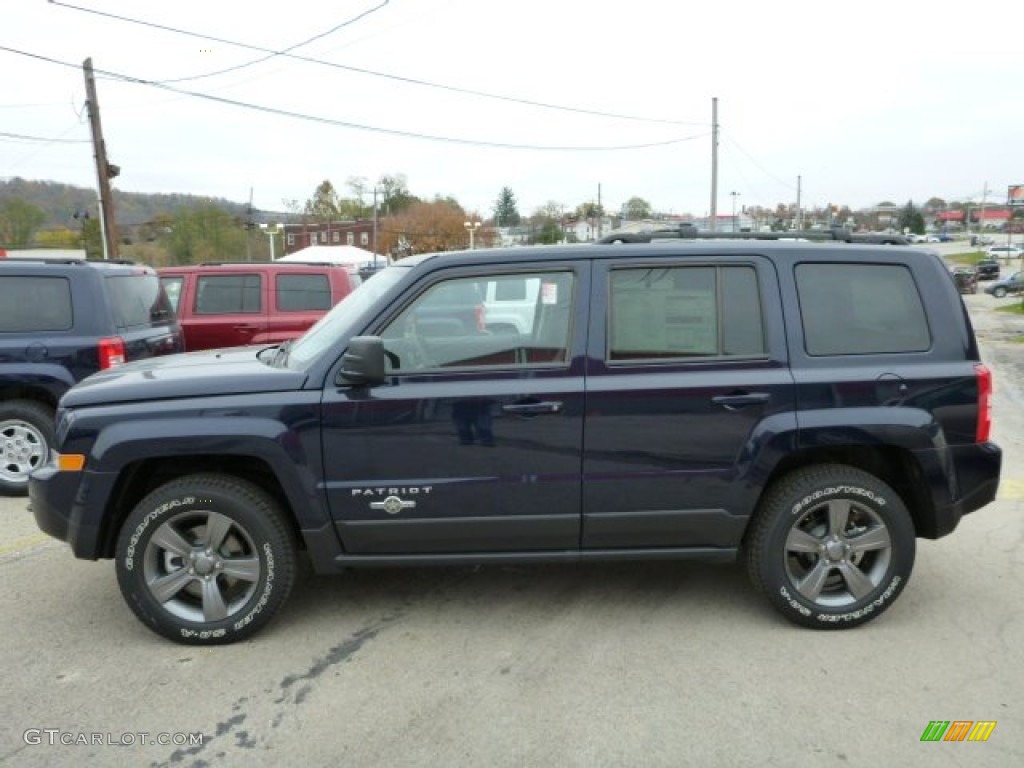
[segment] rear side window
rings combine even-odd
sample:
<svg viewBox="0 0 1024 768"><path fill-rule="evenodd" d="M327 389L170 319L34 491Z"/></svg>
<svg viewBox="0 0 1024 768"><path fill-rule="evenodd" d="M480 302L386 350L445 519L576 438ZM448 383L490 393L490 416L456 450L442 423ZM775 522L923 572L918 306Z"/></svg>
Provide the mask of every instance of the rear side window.
<svg viewBox="0 0 1024 768"><path fill-rule="evenodd" d="M160 279L168 299L173 310L177 313L179 309L181 294L183 286L184 278L180 277L161 277Z"/></svg>
<svg viewBox="0 0 1024 768"><path fill-rule="evenodd" d="M326 275L297 275L277 275L276 280L277 305L280 310L286 311L330 310L332 304L329 280Z"/></svg>
<svg viewBox="0 0 1024 768"><path fill-rule="evenodd" d="M72 311L70 286L68 280L62 277L4 276L0 281L0 333L65 331L72 329Z"/></svg>
<svg viewBox="0 0 1024 768"><path fill-rule="evenodd" d="M827 263L823 264L801 264L796 267L796 279L806 350L812 356L919 352L929 349L931 341L924 308L910 269L901 265Z"/></svg>
<svg viewBox="0 0 1024 768"><path fill-rule="evenodd" d="M174 312L155 274L131 274L127 275L105 277L105 282L115 325L122 329L147 326L157 323L167 323L173 318Z"/></svg>
<svg viewBox="0 0 1024 768"><path fill-rule="evenodd" d="M757 278L754 268L745 266L687 266L683 267L650 267L615 270L611 275L608 358L612 361L662 360L692 357L759 356L765 353L763 325Z"/></svg>
<svg viewBox="0 0 1024 768"><path fill-rule="evenodd" d="M195 313L208 315L225 314L261 313L261 277L256 274L233 274L231 275L206 275L198 277Z"/></svg>

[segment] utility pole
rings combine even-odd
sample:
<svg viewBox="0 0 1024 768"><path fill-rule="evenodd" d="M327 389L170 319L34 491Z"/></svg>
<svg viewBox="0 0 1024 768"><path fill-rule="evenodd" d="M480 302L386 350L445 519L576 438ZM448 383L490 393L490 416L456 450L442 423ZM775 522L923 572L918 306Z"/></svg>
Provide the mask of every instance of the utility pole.
<svg viewBox="0 0 1024 768"><path fill-rule="evenodd" d="M980 207L978 227L977 228L979 235L983 234L984 226L984 216L987 199L988 190L987 181L984 183L982 199Z"/></svg>
<svg viewBox="0 0 1024 768"><path fill-rule="evenodd" d="M111 194L110 179L116 177L120 171L119 166L108 164L100 119L98 101L95 88L91 58L87 58L83 63L87 100L86 104L89 118L96 164L100 196L100 218L103 234L105 259L118 259L118 239Z"/></svg>
<svg viewBox="0 0 1024 768"><path fill-rule="evenodd" d="M603 215L602 198L601 183L598 183L598 189L597 202L598 206L597 215L597 239L599 240L602 235L602 227Z"/></svg>
<svg viewBox="0 0 1024 768"><path fill-rule="evenodd" d="M798 175L797 180L796 222L795 229L799 231L802 230L802 211L801 204L802 182L802 176Z"/></svg>
<svg viewBox="0 0 1024 768"><path fill-rule="evenodd" d="M373 236L374 268L376 269L378 263L377 259L378 255L378 200L377 202L378 189L376 185L374 185L373 192L374 197L373 210Z"/></svg>
<svg viewBox="0 0 1024 768"><path fill-rule="evenodd" d="M717 212L718 157L718 120L717 113L718 101L717 97L713 97L712 102L712 169L711 188L710 217L709 228L712 232L716 230Z"/></svg>
<svg viewBox="0 0 1024 768"><path fill-rule="evenodd" d="M253 211L252 203L253 199L253 188L250 186L250 192L249 199L246 211L247 216L245 225L246 237L246 259L248 263L252 261L251 247L252 231L254 227L253 219L252 215Z"/></svg>

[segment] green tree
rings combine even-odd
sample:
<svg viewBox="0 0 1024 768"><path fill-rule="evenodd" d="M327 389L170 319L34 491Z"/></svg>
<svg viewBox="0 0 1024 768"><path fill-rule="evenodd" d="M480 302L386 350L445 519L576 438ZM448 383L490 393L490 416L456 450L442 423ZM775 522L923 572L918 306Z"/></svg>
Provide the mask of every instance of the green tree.
<svg viewBox="0 0 1024 768"><path fill-rule="evenodd" d="M602 217L604 214L603 206L593 202L586 202L578 206L575 211L576 218L587 220L588 219L596 219Z"/></svg>
<svg viewBox="0 0 1024 768"><path fill-rule="evenodd" d="M330 181L325 179L316 189L312 197L306 201L303 209L305 214L314 221L324 223L337 219L339 215L339 198L333 185Z"/></svg>
<svg viewBox="0 0 1024 768"><path fill-rule="evenodd" d="M928 199L924 205L924 208L932 212L938 212L946 210L947 204L943 198L933 197Z"/></svg>
<svg viewBox="0 0 1024 768"><path fill-rule="evenodd" d="M101 227L98 217L91 217L83 220L81 228L81 248L85 248L87 259L103 259L103 243Z"/></svg>
<svg viewBox="0 0 1024 768"><path fill-rule="evenodd" d="M5 201L0 208L0 246L8 248L25 248L31 244L36 233L46 220L46 214L44 210L20 198L12 198Z"/></svg>
<svg viewBox="0 0 1024 768"><path fill-rule="evenodd" d="M542 225L538 234L534 236L533 242L537 244L555 244L561 241L564 236L562 229L556 221L546 220Z"/></svg>
<svg viewBox="0 0 1024 768"><path fill-rule="evenodd" d="M639 197L634 196L628 199L622 208L622 214L624 218L631 220L639 220L652 218L652 209L650 203Z"/></svg>
<svg viewBox="0 0 1024 768"><path fill-rule="evenodd" d="M925 224L923 216L919 210L915 207L912 201L908 201L907 205L901 210L898 220L898 228L902 231L908 231L915 234L924 234L925 228Z"/></svg>
<svg viewBox="0 0 1024 768"><path fill-rule="evenodd" d="M521 216L518 211L516 198L510 187L504 186L501 190L493 208L495 224L496 227L509 226L516 226L520 224L521 220Z"/></svg>
<svg viewBox="0 0 1024 768"><path fill-rule="evenodd" d="M406 178L404 174L395 173L382 175L378 181L379 203L383 208L383 215L390 215L402 212L414 204L421 202L418 198L414 196L408 191Z"/></svg>
<svg viewBox="0 0 1024 768"><path fill-rule="evenodd" d="M213 260L241 260L245 258L247 233L228 212L208 203L183 211L174 217L170 233L166 236L165 245L175 264L187 264Z"/></svg>

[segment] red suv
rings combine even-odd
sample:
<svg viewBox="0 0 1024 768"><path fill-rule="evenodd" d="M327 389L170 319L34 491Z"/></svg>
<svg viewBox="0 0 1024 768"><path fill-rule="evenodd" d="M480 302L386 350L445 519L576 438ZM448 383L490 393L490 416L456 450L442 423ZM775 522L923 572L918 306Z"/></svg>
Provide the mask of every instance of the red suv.
<svg viewBox="0 0 1024 768"><path fill-rule="evenodd" d="M244 263L210 263L162 268L158 272L166 293L177 314L183 332L187 351L279 342L299 336L361 282L360 276L344 265L316 263Z"/></svg>

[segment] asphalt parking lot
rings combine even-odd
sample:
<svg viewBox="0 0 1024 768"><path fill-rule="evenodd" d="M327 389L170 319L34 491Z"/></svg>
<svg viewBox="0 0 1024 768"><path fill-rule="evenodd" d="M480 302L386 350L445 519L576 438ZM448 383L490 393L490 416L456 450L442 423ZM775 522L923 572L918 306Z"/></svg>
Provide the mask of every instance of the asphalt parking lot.
<svg viewBox="0 0 1024 768"><path fill-rule="evenodd" d="M168 643L141 626L121 600L111 564L75 561L64 546L38 533L22 499L0 498L0 609L4 670L0 685L0 766L681 766L1008 766L1024 762L1024 547L1024 318L993 311L1006 304L981 293L965 297L987 362L995 371L994 438L1006 452L999 500L968 518L947 539L920 542L914 575L898 603L876 622L846 632L817 632L791 627L753 592L740 568L679 563L364 571L329 579L305 573L276 621L249 643L203 650ZM996 721L985 743L919 741L932 720Z"/></svg>

